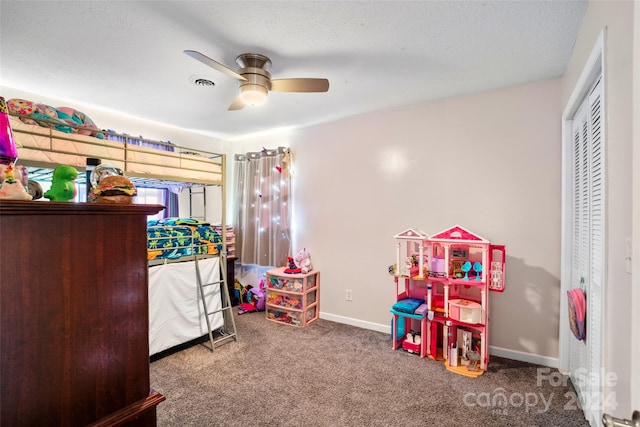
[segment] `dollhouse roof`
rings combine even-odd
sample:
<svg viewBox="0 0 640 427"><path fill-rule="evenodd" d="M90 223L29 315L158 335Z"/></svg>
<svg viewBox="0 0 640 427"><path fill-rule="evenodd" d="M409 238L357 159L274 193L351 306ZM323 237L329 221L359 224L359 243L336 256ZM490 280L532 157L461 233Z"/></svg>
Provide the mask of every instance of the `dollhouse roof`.
<svg viewBox="0 0 640 427"><path fill-rule="evenodd" d="M417 228L410 228L396 235L393 237L397 239L412 240L426 240L429 236L421 230Z"/></svg>
<svg viewBox="0 0 640 427"><path fill-rule="evenodd" d="M442 241L470 242L477 243L489 244L490 242L482 237L458 225L452 227L435 234L430 237L429 240Z"/></svg>

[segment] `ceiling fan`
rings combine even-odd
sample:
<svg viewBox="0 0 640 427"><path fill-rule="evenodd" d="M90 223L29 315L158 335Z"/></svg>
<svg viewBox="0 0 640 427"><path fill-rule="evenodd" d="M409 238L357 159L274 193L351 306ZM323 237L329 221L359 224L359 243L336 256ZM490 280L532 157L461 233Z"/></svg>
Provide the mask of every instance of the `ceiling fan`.
<svg viewBox="0 0 640 427"><path fill-rule="evenodd" d="M320 78L305 78L271 79L271 74L266 70L271 64L270 59L264 55L252 53L245 53L238 56L236 62L240 68L237 72L199 52L191 50L184 50L185 54L239 81L239 87L240 93L227 110L240 110L246 105L260 105L266 102L268 91L287 92L327 92L329 88L329 80Z"/></svg>

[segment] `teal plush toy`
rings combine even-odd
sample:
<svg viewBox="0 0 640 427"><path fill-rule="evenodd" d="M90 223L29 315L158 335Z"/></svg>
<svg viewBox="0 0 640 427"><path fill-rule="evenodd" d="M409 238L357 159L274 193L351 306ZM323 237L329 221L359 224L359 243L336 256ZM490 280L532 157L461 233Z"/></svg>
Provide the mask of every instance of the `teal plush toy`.
<svg viewBox="0 0 640 427"><path fill-rule="evenodd" d="M75 185L75 179L77 178L78 174L77 170L70 166L59 166L54 169L52 184L50 189L44 193L44 197L49 199L52 201L70 201L74 199L77 194L77 189Z"/></svg>

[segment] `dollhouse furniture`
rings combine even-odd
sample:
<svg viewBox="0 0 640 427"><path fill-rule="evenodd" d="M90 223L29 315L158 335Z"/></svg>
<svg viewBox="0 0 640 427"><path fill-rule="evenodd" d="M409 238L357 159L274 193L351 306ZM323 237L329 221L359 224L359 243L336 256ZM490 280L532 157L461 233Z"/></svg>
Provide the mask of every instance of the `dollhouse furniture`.
<svg viewBox="0 0 640 427"><path fill-rule="evenodd" d="M156 426L156 407L165 398L150 388L149 357L149 339L148 272L146 254L146 216L155 214L164 207L159 205L122 205L0 200L0 228L6 251L0 264L0 297L1 393L0 410L3 426L38 425L76 426L97 425Z"/></svg>
<svg viewBox="0 0 640 427"><path fill-rule="evenodd" d="M305 327L319 318L319 297L320 275L319 270L313 270L305 274L301 273L291 274L285 272L285 266L267 271L266 276L266 301L265 310L267 319L279 323L300 327Z"/></svg>
<svg viewBox="0 0 640 427"><path fill-rule="evenodd" d="M402 348L412 353L419 354L422 359L426 356L427 343L424 338L426 329L426 306L421 307L420 302L414 307L406 307L408 302L419 301L425 302L426 286L418 286L426 284L415 281L425 278L426 268L424 256L424 248L427 241L428 235L418 228L410 228L395 235L396 245L396 263L393 271L395 280L397 301L391 309L393 316L392 349ZM420 336L420 344L416 343L415 335L411 331ZM403 336L398 336L398 330L404 331ZM402 329L397 326L402 322Z"/></svg>
<svg viewBox="0 0 640 427"><path fill-rule="evenodd" d="M424 287L419 287L418 282L408 277L404 277L395 275L395 279L397 302L390 310L393 316L392 341L392 349L396 349L401 348L412 353L419 354L422 359L427 356L427 343L424 337L427 329L427 312L421 313L420 309L424 298L425 292ZM416 332L420 337L420 344L415 344L415 338L411 337L411 331ZM403 336L398 336L398 329L404 330ZM402 322L403 328L398 328L399 322ZM410 303L403 306L408 301Z"/></svg>
<svg viewBox="0 0 640 427"><path fill-rule="evenodd" d="M407 277L416 276L423 277L424 273L424 258L423 249L428 236L424 232L419 229L410 228L393 236L396 240L396 258L395 271L396 275ZM417 269L414 264L417 258Z"/></svg>
<svg viewBox="0 0 640 427"><path fill-rule="evenodd" d="M427 267L426 275L409 275L395 274L396 300L402 301L408 298L423 298L427 307L426 315L399 313L392 308L395 323L401 317L405 319L405 330L412 326L419 329L422 336L422 348L420 354L435 360L443 360L447 369L458 374L474 377L482 375L489 363L488 342L489 303L488 292L504 292L505 250L504 245L493 245L486 239L457 225L425 238L419 252L420 262L424 259ZM393 337L393 349L402 346L404 338L398 337L394 326ZM455 360L450 359L454 353Z"/></svg>

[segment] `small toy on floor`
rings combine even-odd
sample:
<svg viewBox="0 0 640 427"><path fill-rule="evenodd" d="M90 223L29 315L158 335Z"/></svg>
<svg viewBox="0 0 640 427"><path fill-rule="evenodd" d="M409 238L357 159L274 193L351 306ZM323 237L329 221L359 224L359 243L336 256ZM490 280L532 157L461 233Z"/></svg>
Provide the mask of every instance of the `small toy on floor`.
<svg viewBox="0 0 640 427"><path fill-rule="evenodd" d="M247 286L248 290L246 296L246 302L241 302L240 307L238 311L238 315L241 315L245 313L252 312L265 311L265 302L266 296L264 288L265 286L265 279L263 278L257 288L250 285Z"/></svg>

